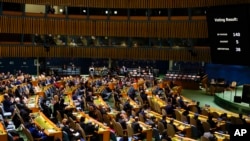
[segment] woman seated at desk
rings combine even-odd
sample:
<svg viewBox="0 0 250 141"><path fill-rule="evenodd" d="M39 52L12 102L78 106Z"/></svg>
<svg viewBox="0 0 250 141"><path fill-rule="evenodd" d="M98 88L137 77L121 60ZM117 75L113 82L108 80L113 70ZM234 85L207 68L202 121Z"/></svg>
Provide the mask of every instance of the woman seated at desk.
<svg viewBox="0 0 250 141"><path fill-rule="evenodd" d="M33 138L39 138L43 141L44 141L48 140L48 136L43 132L44 129L39 130L39 129L35 124L32 118L29 123L26 124L26 127L30 132Z"/></svg>

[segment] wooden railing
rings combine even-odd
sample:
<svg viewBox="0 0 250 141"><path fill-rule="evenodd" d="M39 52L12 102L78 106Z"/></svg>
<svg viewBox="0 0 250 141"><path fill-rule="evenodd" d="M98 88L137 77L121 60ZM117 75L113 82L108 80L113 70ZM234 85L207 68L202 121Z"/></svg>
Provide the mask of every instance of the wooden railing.
<svg viewBox="0 0 250 141"><path fill-rule="evenodd" d="M187 49L157 48L132 48L98 47L60 47L56 46L50 47L50 51L46 52L43 46L35 46L5 45L0 45L0 56L3 57L57 57L90 58L109 58L118 59L131 58L136 59L159 60L174 60L179 61L177 60L184 61L199 61L210 62L211 60L210 51L210 47L194 47L193 51L196 53L196 56L192 55Z"/></svg>
<svg viewBox="0 0 250 141"><path fill-rule="evenodd" d="M59 5L66 6L85 7L106 8L176 8L197 7L202 7L220 5L239 4L243 4L250 3L250 1L248 0L184 0L186 1L180 0L34 0L2 0L3 2L22 3L32 4L49 5Z"/></svg>

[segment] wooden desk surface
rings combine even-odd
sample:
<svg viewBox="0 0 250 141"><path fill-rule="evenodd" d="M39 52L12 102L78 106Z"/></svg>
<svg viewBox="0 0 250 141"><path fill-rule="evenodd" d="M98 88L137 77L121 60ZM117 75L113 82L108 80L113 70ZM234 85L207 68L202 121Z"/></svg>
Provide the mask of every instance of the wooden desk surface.
<svg viewBox="0 0 250 141"><path fill-rule="evenodd" d="M127 95L123 94L122 97L122 102L125 103L127 99L130 99L130 105L134 106L133 107L133 109L138 110L139 110L140 106L141 105L139 105Z"/></svg>
<svg viewBox="0 0 250 141"><path fill-rule="evenodd" d="M154 102L160 105L161 108L167 107L165 106L167 105L165 101L158 97L153 95L151 98L152 100L152 102Z"/></svg>
<svg viewBox="0 0 250 141"><path fill-rule="evenodd" d="M191 125L186 123L180 122L182 121L174 120L173 124L177 127L178 130L182 131L186 131L186 135L187 137L191 137ZM157 120L161 120L162 119L162 115L153 111L147 110L146 112L146 116L151 117L153 116L156 117ZM165 120L169 123L171 119L171 118L166 117L168 118Z"/></svg>
<svg viewBox="0 0 250 141"><path fill-rule="evenodd" d="M237 113L232 112L223 110L217 108L211 107L206 107L204 106L200 108L205 109L210 113L215 112L216 112L220 115L224 114L225 112L229 118L233 116L235 117L239 117L239 114ZM246 115L243 115L243 119L244 117L249 124L250 122L250 117ZM192 100L188 98L184 97L183 96L184 101L189 102L187 103L192 103Z"/></svg>
<svg viewBox="0 0 250 141"><path fill-rule="evenodd" d="M62 139L62 132L60 128L59 128L50 120L41 112L37 112L35 113L31 113L35 118L34 117L34 121L36 125L37 126L41 129L44 129L44 133L49 136L54 136L54 139L58 139L56 138Z"/></svg>
<svg viewBox="0 0 250 141"><path fill-rule="evenodd" d="M94 90L94 95L99 95L103 92L106 87L107 86L100 86Z"/></svg>
<svg viewBox="0 0 250 141"><path fill-rule="evenodd" d="M33 111L31 112L38 112L39 110L39 95L33 95L29 96L27 104L26 104L29 109Z"/></svg>
<svg viewBox="0 0 250 141"><path fill-rule="evenodd" d="M227 123L224 121L219 121L218 119L214 118L213 117L213 121L217 123L217 127L220 127L225 125ZM202 122L207 122L208 118L207 116L203 115L200 114L198 117L198 119ZM192 118L194 117L196 113L195 113L191 111L189 111L189 115L191 119ZM181 113L185 111L184 109L175 109Z"/></svg>
<svg viewBox="0 0 250 141"><path fill-rule="evenodd" d="M139 121L139 123L142 128L142 132L145 133L146 133L146 140L148 141L152 141L152 130L151 126L146 124L146 123ZM126 123L128 124L132 124L134 120L135 119L131 119Z"/></svg>
<svg viewBox="0 0 250 141"><path fill-rule="evenodd" d="M76 116L77 120L79 121L81 117L85 117L85 122L90 122L95 125L98 125L99 126L98 130L98 134L102 134L103 136L103 141L109 141L110 139L110 127L106 126L102 123L94 119L87 114L86 114L83 112L73 112L73 115Z"/></svg>
<svg viewBox="0 0 250 141"><path fill-rule="evenodd" d="M78 86L71 86L73 87L66 86L66 88L64 90L64 94L68 94L72 95L75 91L76 89L77 91Z"/></svg>
<svg viewBox="0 0 250 141"><path fill-rule="evenodd" d="M67 106L66 109L75 109L76 107L72 98L72 95L70 94L62 96L64 97L64 104L68 105Z"/></svg>
<svg viewBox="0 0 250 141"><path fill-rule="evenodd" d="M0 140L3 141L7 141L8 139L7 132L4 128L4 124L3 126L2 122L0 122Z"/></svg>
<svg viewBox="0 0 250 141"><path fill-rule="evenodd" d="M230 136L231 135L222 133L216 132L214 132L214 134L217 139L217 141L222 141L226 139L230 140Z"/></svg>
<svg viewBox="0 0 250 141"><path fill-rule="evenodd" d="M104 108L109 108L109 105L103 100L101 96L97 95L98 96L94 96L94 103L97 107L102 106L106 107Z"/></svg>
<svg viewBox="0 0 250 141"><path fill-rule="evenodd" d="M179 136L180 135L175 135L172 139L171 137L172 141L198 141L196 140L191 138Z"/></svg>

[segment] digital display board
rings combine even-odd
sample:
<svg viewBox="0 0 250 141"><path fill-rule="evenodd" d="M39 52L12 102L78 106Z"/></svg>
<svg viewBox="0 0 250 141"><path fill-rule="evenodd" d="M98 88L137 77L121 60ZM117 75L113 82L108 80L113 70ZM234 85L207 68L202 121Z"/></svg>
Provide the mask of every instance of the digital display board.
<svg viewBox="0 0 250 141"><path fill-rule="evenodd" d="M250 60L249 62L250 54L250 33L249 22L250 18L249 5L231 5L227 6L223 6L209 7L206 12L209 38L209 40L211 51L212 63L219 64L242 65L250 65Z"/></svg>

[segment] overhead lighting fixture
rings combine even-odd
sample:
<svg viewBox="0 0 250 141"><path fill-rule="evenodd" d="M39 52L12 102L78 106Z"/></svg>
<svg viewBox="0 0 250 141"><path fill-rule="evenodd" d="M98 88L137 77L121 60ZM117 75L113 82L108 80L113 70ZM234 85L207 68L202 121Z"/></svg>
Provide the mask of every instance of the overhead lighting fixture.
<svg viewBox="0 0 250 141"><path fill-rule="evenodd" d="M63 13L63 9L61 7L59 10L60 13Z"/></svg>
<svg viewBox="0 0 250 141"><path fill-rule="evenodd" d="M105 14L108 14L108 10L107 11L106 9Z"/></svg>
<svg viewBox="0 0 250 141"><path fill-rule="evenodd" d="M84 8L83 13L86 13L86 10Z"/></svg>
<svg viewBox="0 0 250 141"><path fill-rule="evenodd" d="M115 16L117 13L117 11L114 11Z"/></svg>

